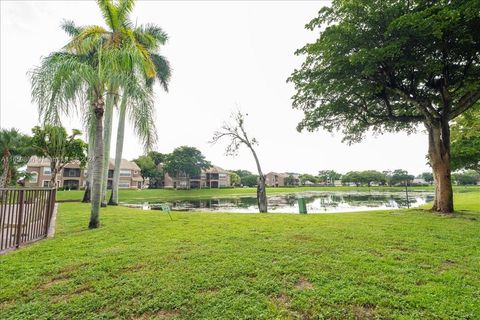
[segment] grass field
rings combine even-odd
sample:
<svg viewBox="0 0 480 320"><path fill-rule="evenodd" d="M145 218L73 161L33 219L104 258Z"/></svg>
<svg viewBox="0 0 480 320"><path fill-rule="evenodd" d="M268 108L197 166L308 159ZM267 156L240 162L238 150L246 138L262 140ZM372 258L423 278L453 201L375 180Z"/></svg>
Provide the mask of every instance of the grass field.
<svg viewBox="0 0 480 320"><path fill-rule="evenodd" d="M213 198L247 196L256 196L256 188L228 188L224 189L200 189L184 190L162 189L148 189L142 190L120 189L120 201L129 202L156 201L167 201L177 199L187 200L188 199ZM267 188L267 194L280 193L286 193L308 191L404 191L403 187L311 187L300 187L290 188L281 187L279 188ZM60 201L80 201L83 196L83 191L59 191L56 198ZM455 192L469 192L476 191L480 192L480 187L473 186L467 187L455 187ZM433 187L429 186L421 187L410 187L410 190L424 190L433 191Z"/></svg>
<svg viewBox="0 0 480 320"><path fill-rule="evenodd" d="M172 213L173 221L164 213L117 207L103 209L101 215L102 227L96 230L87 230L89 206L78 203L64 203L60 205L56 236L0 257L0 319L350 319L480 319L480 192L456 193L456 205L459 212L451 216L436 215L424 210L409 210L317 215Z"/></svg>

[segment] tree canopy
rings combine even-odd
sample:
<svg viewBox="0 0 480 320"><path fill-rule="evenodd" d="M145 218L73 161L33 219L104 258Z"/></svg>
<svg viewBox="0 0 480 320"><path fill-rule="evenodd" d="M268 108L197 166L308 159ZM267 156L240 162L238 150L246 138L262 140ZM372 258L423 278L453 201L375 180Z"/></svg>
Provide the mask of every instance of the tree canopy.
<svg viewBox="0 0 480 320"><path fill-rule="evenodd" d="M71 135L68 135L66 130L63 126L46 125L42 126L35 126L32 130L32 143L34 151L38 156L49 158L52 174L50 186L54 186L56 181L56 176L64 166L72 161L79 160L81 168L85 166L87 159L86 153L87 145L83 140L77 138L81 133L79 130L73 129Z"/></svg>
<svg viewBox="0 0 480 320"><path fill-rule="evenodd" d="M459 185L476 185L479 181L480 183L480 175L477 171L471 170L465 170L467 171L453 173L452 176L453 180Z"/></svg>
<svg viewBox="0 0 480 320"><path fill-rule="evenodd" d="M341 129L344 134L344 140L351 142L360 141L368 129L378 132L415 131L417 123L438 119L442 115L448 114L448 120L453 119L476 103L480 96L480 67L479 54L480 34L477 29L480 24L480 2L475 0L459 1L439 1L357 0L351 1L335 0L330 7L322 7L319 15L306 26L311 30L324 28L317 40L296 51L300 55L305 55L306 59L301 68L293 73L290 79L295 85L297 92L293 98L295 107L304 111L305 117L297 128L311 130L322 128L331 131ZM450 102L448 107L442 102L447 99L446 94Z"/></svg>
<svg viewBox="0 0 480 320"><path fill-rule="evenodd" d="M175 149L171 154L167 155L165 161L164 166L164 170L171 175L185 174L190 177L199 175L202 169L206 169L211 167L211 163L207 161L201 151L194 147L182 146Z"/></svg>
<svg viewBox="0 0 480 320"><path fill-rule="evenodd" d="M296 93L293 97L293 106L303 111L304 117L296 129L339 131L343 132L343 140L349 143L361 141L367 132L379 133L404 131L411 133L419 129L419 124L423 124L429 136L428 158L436 181L435 197L432 210L444 212L453 212L453 192L451 182L450 151L450 121L479 103L480 95L480 8L479 0L445 1L413 0L409 1L391 0L333 0L331 6L320 9L319 14L306 26L311 30L321 30L318 39L298 50L297 54L306 56L300 69L294 71L289 80L295 84Z"/></svg>
<svg viewBox="0 0 480 320"><path fill-rule="evenodd" d="M19 168L26 164L33 151L31 147L31 137L21 133L17 130L12 128L13 129L4 129L0 130L0 154L2 163L0 167L0 188L6 187L12 184L15 184L18 179L23 175L19 172Z"/></svg>
<svg viewBox="0 0 480 320"><path fill-rule="evenodd" d="M347 183L349 182L354 183L358 186L362 185L366 185L370 186L372 182L375 183L382 184L386 182L386 178L385 174L374 170L368 170L364 171L351 171L342 176L342 183Z"/></svg>
<svg viewBox="0 0 480 320"><path fill-rule="evenodd" d="M452 143L451 147L452 153L452 170L467 169L471 169L480 172L480 108L476 108L470 110L456 120L452 127Z"/></svg>
<svg viewBox="0 0 480 320"><path fill-rule="evenodd" d="M414 180L414 175L410 175L407 170L399 169L395 169L388 178L389 180L390 185L402 184L409 183Z"/></svg>

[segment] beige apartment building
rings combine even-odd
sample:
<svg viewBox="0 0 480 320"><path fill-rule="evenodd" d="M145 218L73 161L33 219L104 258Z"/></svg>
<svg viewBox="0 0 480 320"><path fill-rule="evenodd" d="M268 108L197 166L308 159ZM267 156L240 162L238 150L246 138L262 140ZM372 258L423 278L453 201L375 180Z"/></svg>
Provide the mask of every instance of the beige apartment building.
<svg viewBox="0 0 480 320"><path fill-rule="evenodd" d="M285 179L289 177L291 175L293 178L293 182L292 186L298 186L300 183L299 175L295 174L282 173L270 172L266 174L266 181L265 179L266 186L271 187L281 187L286 186L286 184Z"/></svg>
<svg viewBox="0 0 480 320"><path fill-rule="evenodd" d="M229 172L217 166L213 166L209 168L201 171L200 175L191 177L188 177L184 174L180 174L172 178L168 173L165 173L164 178L162 183L162 187L167 188L180 188L184 189L207 188L215 188L230 187L230 179Z"/></svg>
<svg viewBox="0 0 480 320"><path fill-rule="evenodd" d="M86 186L87 170L80 167L79 161L73 161L65 166L59 173L57 176L57 187L73 190L77 190ZM31 178L25 181L25 186L30 187L47 187L51 179L50 159L33 156L29 160L26 171L30 173ZM119 188L143 188L143 180L140 174L140 169L136 163L123 159L122 158L120 168L120 177ZM107 187L111 188L113 180L114 164L114 160L110 159L109 163L108 178L108 183Z"/></svg>

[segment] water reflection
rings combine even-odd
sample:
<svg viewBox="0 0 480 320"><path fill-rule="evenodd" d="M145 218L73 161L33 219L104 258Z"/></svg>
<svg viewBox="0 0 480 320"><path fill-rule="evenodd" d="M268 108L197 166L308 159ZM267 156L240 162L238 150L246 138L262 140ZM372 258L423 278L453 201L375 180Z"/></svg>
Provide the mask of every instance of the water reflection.
<svg viewBox="0 0 480 320"><path fill-rule="evenodd" d="M269 212L294 213L298 213L298 205L297 201L299 197L304 197L307 205L308 213L348 212L357 211L389 209L406 208L407 204L405 193L396 192L386 193L380 193L356 192L352 193L332 192L306 192L302 193L280 194L268 196L268 200ZM239 197L235 198L181 200L170 202L171 209L177 211L193 211L251 213L258 212L256 197ZM429 193L417 192L411 192L409 195L409 203L410 207L417 207L433 200L433 195ZM155 202L150 202L150 209L157 209Z"/></svg>

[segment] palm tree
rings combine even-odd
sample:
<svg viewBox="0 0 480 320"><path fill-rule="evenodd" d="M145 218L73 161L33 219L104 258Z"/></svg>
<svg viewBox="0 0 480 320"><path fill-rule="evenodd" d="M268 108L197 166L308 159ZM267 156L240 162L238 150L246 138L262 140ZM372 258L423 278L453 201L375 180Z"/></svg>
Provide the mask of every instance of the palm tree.
<svg viewBox="0 0 480 320"><path fill-rule="evenodd" d="M99 50L86 55L64 52L55 52L44 58L40 66L34 69L32 73L32 97L38 104L39 112L45 123L60 124L60 114L64 113L68 115L73 112L73 107L83 107L79 103L86 100L92 103L96 135L94 141L92 197L91 214L89 228L97 228L99 224L100 188L102 168L103 140L104 93L106 84L113 75L105 65L105 57L102 53L100 45Z"/></svg>
<svg viewBox="0 0 480 320"><path fill-rule="evenodd" d="M139 36L143 42L138 41L139 37L137 31L132 29L128 16L134 6L134 0L121 0L115 5L112 0L96 0L101 11L108 30L100 26L91 26L87 28L83 28L72 42L72 46L78 50L89 50L92 42L94 43L96 38L105 38L104 49L122 49L131 50L133 54L140 58L130 65L130 70L132 77L135 77L136 70L142 71L147 79L155 76L155 65L148 52L145 43L149 44L156 41L155 34L144 34ZM102 206L106 206L106 199L110 153L111 134L112 130L113 109L118 97L120 86L110 84L108 88L105 111L104 130L104 145L102 191ZM151 134L155 130L149 129Z"/></svg>
<svg viewBox="0 0 480 320"><path fill-rule="evenodd" d="M0 151L2 162L0 180L0 188L4 188L11 184L12 179L15 175L15 171L19 165L26 163L26 160L31 153L30 142L30 138L15 129L11 129L7 130L0 130Z"/></svg>
<svg viewBox="0 0 480 320"><path fill-rule="evenodd" d="M43 59L42 64L32 72L32 96L39 106L40 114L44 122L58 124L61 114L69 115L76 109L81 108L83 114L88 114L88 118L95 123L94 127L94 144L92 160L92 179L90 228L95 228L99 226L99 212L102 189L102 180L107 179L107 175L103 175L105 154L109 149L104 146L103 140L105 130L103 124L105 112L109 110L110 103L114 104L119 89L136 94L130 97L134 105L153 105L151 90L146 90L132 70L138 70L148 78L155 76L155 70L153 62L149 57L145 48L135 41L134 35L125 28L130 24L126 17L133 7L133 0L120 0L116 6L109 0L97 0L98 4L104 16L108 18L109 13L117 13L111 17L111 24L118 32L111 32L100 26L77 27L71 22L66 22L63 27L72 37L71 41L65 46L63 52L56 52Z"/></svg>
<svg viewBox="0 0 480 320"><path fill-rule="evenodd" d="M70 48L71 44L67 45L66 50L61 52L55 52L43 59L41 65L33 70L31 75L32 85L32 97L38 103L39 111L44 123L60 124L60 114L70 115L77 109L81 109L82 113L94 113L89 116L95 124L94 150L92 160L92 186L90 228L95 228L99 226L99 212L101 196L101 186L103 167L103 121L105 110L105 104L106 88L110 86L122 86L138 93L136 99L151 100L151 96L143 92L136 81L132 80L131 74L122 71L127 69L125 61L131 61L135 59L130 50L112 49L104 49L103 37L98 37L90 50L84 53ZM89 27L83 30L87 31ZM75 37L72 41L76 41Z"/></svg>
<svg viewBox="0 0 480 320"><path fill-rule="evenodd" d="M128 104L129 92L124 92L120 108L119 121L117 129L116 152L111 197L109 201L109 205L118 205L118 194L120 174L120 168L123 150L125 122L127 105L131 111L130 117L132 120L137 134L144 143L146 150L152 145L151 133L150 132L154 127L152 110L147 106L132 106ZM147 49L155 66L156 78L149 78L145 76L146 85L151 89L156 79L164 90L168 92L168 83L170 79L171 71L168 60L158 53L160 45L166 44L167 36L160 28L153 25L149 25L146 27L141 26L133 31L137 41Z"/></svg>

